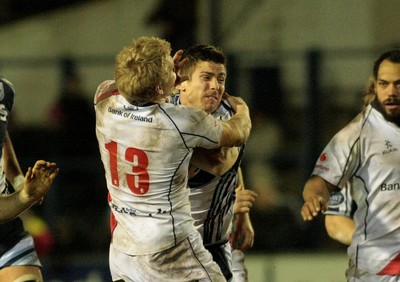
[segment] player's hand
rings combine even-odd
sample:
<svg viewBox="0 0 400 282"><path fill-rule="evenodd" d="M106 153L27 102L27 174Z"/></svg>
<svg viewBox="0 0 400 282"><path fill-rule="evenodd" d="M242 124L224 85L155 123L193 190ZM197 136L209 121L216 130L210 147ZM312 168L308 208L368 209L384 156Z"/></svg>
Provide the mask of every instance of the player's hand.
<svg viewBox="0 0 400 282"><path fill-rule="evenodd" d="M35 164L33 168L29 167L24 180L24 186L21 192L24 199L28 202L38 202L42 201L44 196L48 191L59 172L59 168L57 168L56 163L48 162L42 160L38 160Z"/></svg>
<svg viewBox="0 0 400 282"><path fill-rule="evenodd" d="M248 107L247 105L242 98L234 96L229 95L227 92L224 92L222 98L228 101L232 108L235 112L248 111Z"/></svg>
<svg viewBox="0 0 400 282"><path fill-rule="evenodd" d="M248 213L244 214L240 214L236 215L233 226L233 236L232 241L233 249L238 249L242 251L245 251L253 246L254 242L254 230L250 220L249 215Z"/></svg>
<svg viewBox="0 0 400 282"><path fill-rule="evenodd" d="M319 213L322 213L326 211L327 207L327 202L323 197L315 195L308 198L307 199L304 203L301 209L301 215L304 221L310 221L314 219Z"/></svg>
<svg viewBox="0 0 400 282"><path fill-rule="evenodd" d="M176 86L185 81L189 79L189 77L187 76L180 76L179 72L187 60L187 58L180 60L181 57L184 51L183 50L179 50L174 54L173 58L174 64L174 70L176 74L176 78L175 85Z"/></svg>
<svg viewBox="0 0 400 282"><path fill-rule="evenodd" d="M227 100L228 102L231 106L234 111L237 112L237 107L246 106L247 108L247 106L243 99L237 96L232 96L230 95L226 92L224 92L222 96L222 99Z"/></svg>
<svg viewBox="0 0 400 282"><path fill-rule="evenodd" d="M236 191L236 197L235 202L233 208L235 214L241 213L245 213L249 212L258 195L257 193L251 190L247 189L243 189L242 187L238 187L235 191Z"/></svg>

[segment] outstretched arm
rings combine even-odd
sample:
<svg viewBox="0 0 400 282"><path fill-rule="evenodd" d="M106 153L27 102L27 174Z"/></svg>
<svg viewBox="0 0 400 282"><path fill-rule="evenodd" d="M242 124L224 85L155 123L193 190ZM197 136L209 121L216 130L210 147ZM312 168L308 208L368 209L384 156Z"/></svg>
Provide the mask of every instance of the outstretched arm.
<svg viewBox="0 0 400 282"><path fill-rule="evenodd" d="M43 196L47 193L51 185L58 174L59 170L56 166L56 164L41 160L36 162L33 168L29 167L24 179L21 189L10 195L0 196L0 223L3 223L14 218L37 202L41 200Z"/></svg>

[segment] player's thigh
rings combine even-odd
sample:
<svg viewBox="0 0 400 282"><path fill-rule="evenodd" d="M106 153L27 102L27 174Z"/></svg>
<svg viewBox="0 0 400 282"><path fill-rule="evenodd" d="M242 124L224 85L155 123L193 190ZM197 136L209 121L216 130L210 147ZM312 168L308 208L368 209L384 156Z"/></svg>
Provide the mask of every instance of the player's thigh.
<svg viewBox="0 0 400 282"><path fill-rule="evenodd" d="M25 281L34 282L42 282L43 280L40 267L34 266L9 266L11 267L6 267L0 270L0 281L5 282L27 282Z"/></svg>

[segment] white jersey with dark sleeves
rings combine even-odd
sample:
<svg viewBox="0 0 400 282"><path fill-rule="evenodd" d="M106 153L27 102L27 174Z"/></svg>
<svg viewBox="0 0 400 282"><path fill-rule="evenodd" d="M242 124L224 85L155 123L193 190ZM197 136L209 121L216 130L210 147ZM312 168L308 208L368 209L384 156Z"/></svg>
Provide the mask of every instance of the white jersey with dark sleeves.
<svg viewBox="0 0 400 282"><path fill-rule="evenodd" d="M355 227L355 232L352 243L348 250L349 258L361 269L367 270L372 273L378 273L395 263L397 257L400 253L400 218L400 128L395 124L386 120L380 112L370 105L331 139L316 163L313 173L322 177L335 186L344 187L347 181L358 181L351 189L351 194L357 205L357 209L354 215Z"/></svg>
<svg viewBox="0 0 400 282"><path fill-rule="evenodd" d="M216 119L202 111L191 109L184 106L178 106L168 103L155 103L142 106L136 106L129 103L119 92L114 81L106 81L99 86L94 99L96 118L96 130L102 162L104 166L107 185L109 192L109 205L112 212L111 223L113 246L122 252L133 255L153 254L174 246L195 230L190 212L189 191L187 187L188 166L194 147L217 148L222 135L223 127Z"/></svg>

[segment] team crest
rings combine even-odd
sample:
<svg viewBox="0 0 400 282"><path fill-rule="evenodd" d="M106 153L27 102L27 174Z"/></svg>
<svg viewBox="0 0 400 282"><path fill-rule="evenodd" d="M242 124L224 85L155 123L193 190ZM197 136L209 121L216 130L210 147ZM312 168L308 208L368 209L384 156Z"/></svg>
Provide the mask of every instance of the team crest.
<svg viewBox="0 0 400 282"><path fill-rule="evenodd" d="M331 193L329 200L329 206L332 207L336 207L343 203L344 201L344 195L339 191L335 191Z"/></svg>

